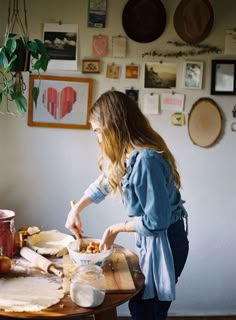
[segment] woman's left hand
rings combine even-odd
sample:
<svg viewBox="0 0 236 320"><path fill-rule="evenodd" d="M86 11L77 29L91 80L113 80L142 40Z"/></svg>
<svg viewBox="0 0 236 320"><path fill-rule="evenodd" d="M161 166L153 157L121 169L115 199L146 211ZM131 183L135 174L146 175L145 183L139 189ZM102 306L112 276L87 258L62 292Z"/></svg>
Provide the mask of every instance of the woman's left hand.
<svg viewBox="0 0 236 320"><path fill-rule="evenodd" d="M116 237L121 230L121 226L124 224L116 224L108 227L104 232L102 239L100 243L100 250L106 250L110 249L113 244Z"/></svg>

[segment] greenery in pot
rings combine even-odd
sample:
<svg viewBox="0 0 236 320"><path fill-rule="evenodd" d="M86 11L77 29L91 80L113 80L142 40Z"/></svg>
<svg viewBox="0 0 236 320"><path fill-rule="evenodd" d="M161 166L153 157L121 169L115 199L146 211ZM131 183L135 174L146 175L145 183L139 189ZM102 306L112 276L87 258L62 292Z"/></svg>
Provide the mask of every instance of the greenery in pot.
<svg viewBox="0 0 236 320"><path fill-rule="evenodd" d="M21 114L25 114L27 110L27 100L24 96L24 91L26 87L21 71L27 71L31 73L35 70L40 76L40 71L46 71L50 59L46 48L42 41L38 39L30 40L26 36L16 37L16 34L10 33L8 35L4 45L0 49L0 105L5 97L6 105L6 113L11 113L8 105L9 101L15 101L17 112ZM39 94L39 86L32 88L32 96L36 106ZM20 58L23 62L23 67L19 70L18 62ZM23 59L21 58L23 53Z"/></svg>

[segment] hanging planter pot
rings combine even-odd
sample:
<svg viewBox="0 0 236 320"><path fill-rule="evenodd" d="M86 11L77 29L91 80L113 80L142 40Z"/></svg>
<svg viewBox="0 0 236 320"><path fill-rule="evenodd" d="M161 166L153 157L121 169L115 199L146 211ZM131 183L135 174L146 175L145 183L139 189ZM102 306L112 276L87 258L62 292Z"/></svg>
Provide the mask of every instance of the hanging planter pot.
<svg viewBox="0 0 236 320"><path fill-rule="evenodd" d="M28 50L19 48L18 50L17 48L15 54L17 55L17 59L14 61L11 72L24 72L29 71L30 67L30 55Z"/></svg>

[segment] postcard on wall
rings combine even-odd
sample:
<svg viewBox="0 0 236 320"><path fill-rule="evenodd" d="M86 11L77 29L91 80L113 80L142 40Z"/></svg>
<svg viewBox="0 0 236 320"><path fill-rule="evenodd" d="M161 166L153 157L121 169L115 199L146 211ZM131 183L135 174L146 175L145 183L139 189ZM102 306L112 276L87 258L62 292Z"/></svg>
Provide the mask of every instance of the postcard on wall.
<svg viewBox="0 0 236 320"><path fill-rule="evenodd" d="M230 30L226 30L225 39L225 48L224 52L225 54L234 55L236 54L236 29L228 29Z"/></svg>
<svg viewBox="0 0 236 320"><path fill-rule="evenodd" d="M88 3L88 27L97 28L105 28L106 21L106 17L107 1L105 0L89 0Z"/></svg>
<svg viewBox="0 0 236 320"><path fill-rule="evenodd" d="M131 88L129 89L125 89L125 91L126 95L127 95L137 103L139 102L139 90L137 89Z"/></svg>
<svg viewBox="0 0 236 320"><path fill-rule="evenodd" d="M122 36L116 36L112 37L112 45L113 57L120 58L124 58L126 57L127 45L127 38Z"/></svg>
<svg viewBox="0 0 236 320"><path fill-rule="evenodd" d="M131 64L127 65L126 64L125 71L125 78L128 79L138 79L139 77L139 65Z"/></svg>
<svg viewBox="0 0 236 320"><path fill-rule="evenodd" d="M185 117L184 113L179 112L181 113L176 112L176 113L171 114L171 124L177 126L184 126L185 124Z"/></svg>
<svg viewBox="0 0 236 320"><path fill-rule="evenodd" d="M144 101L143 110L145 114L159 114L159 94L148 93L150 94L144 94Z"/></svg>
<svg viewBox="0 0 236 320"><path fill-rule="evenodd" d="M182 112L184 108L184 94L168 93L163 93L161 96L161 109L164 110L169 110L178 112Z"/></svg>
<svg viewBox="0 0 236 320"><path fill-rule="evenodd" d="M144 87L147 88L174 88L176 87L177 67L177 63L151 62L149 63L145 63L144 78Z"/></svg>
<svg viewBox="0 0 236 320"><path fill-rule="evenodd" d="M115 79L119 79L120 77L121 70L121 66L113 63L112 64L108 64L106 70L106 78Z"/></svg>
<svg viewBox="0 0 236 320"><path fill-rule="evenodd" d="M200 89L202 88L203 68L203 62L191 61L186 61L184 62L183 79L183 87L187 89Z"/></svg>
<svg viewBox="0 0 236 320"><path fill-rule="evenodd" d="M94 35L92 39L92 56L97 57L103 57L107 56L108 42L108 38L107 36L99 35Z"/></svg>
<svg viewBox="0 0 236 320"><path fill-rule="evenodd" d="M50 56L50 60L48 66L48 70L52 69L53 70L77 70L78 48L78 24L57 24L49 23L44 25L44 31L43 40L46 47Z"/></svg>

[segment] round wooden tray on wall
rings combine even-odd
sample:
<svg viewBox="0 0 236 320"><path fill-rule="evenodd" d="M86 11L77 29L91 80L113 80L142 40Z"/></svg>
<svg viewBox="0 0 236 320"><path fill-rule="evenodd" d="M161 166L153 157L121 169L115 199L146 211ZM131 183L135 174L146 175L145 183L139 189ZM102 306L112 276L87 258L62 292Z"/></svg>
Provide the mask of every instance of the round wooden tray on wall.
<svg viewBox="0 0 236 320"><path fill-rule="evenodd" d="M190 112L188 120L188 129L189 135L193 143L201 147L205 147L206 148L211 146L215 144L220 136L222 131L222 115L220 109L214 100L207 98L201 98L195 102Z"/></svg>

